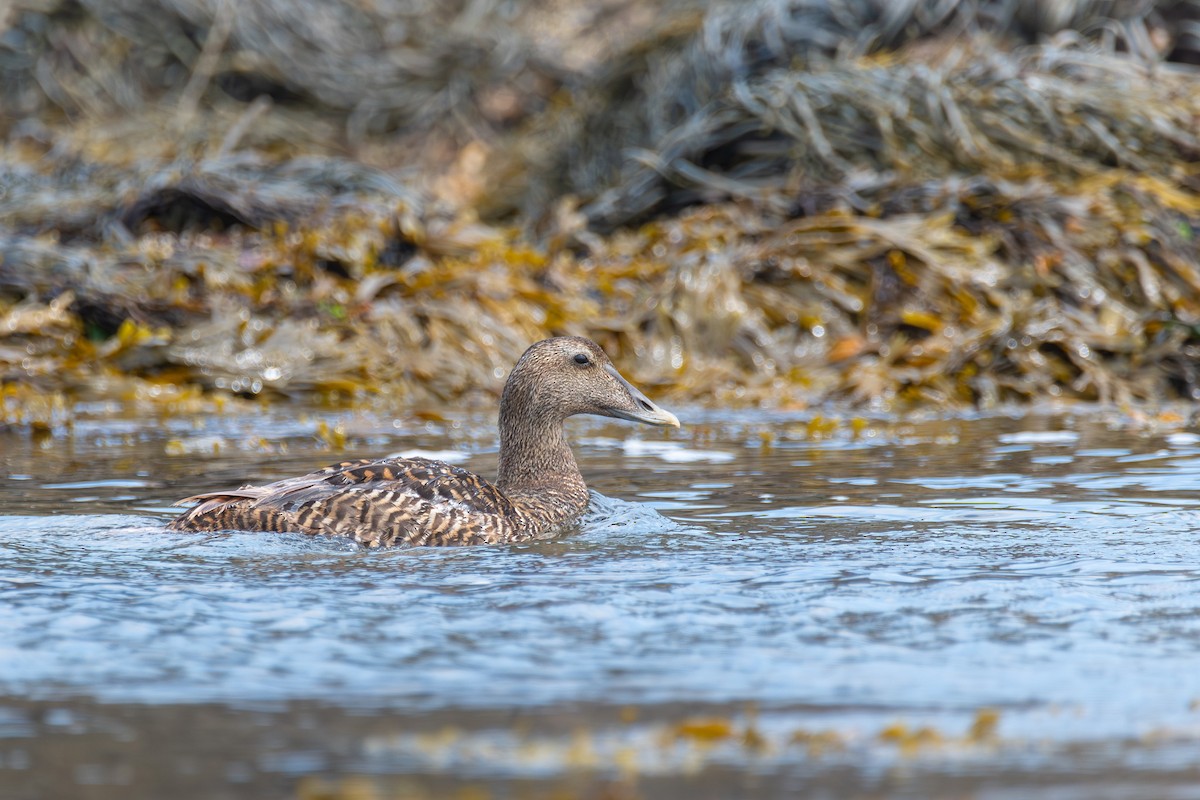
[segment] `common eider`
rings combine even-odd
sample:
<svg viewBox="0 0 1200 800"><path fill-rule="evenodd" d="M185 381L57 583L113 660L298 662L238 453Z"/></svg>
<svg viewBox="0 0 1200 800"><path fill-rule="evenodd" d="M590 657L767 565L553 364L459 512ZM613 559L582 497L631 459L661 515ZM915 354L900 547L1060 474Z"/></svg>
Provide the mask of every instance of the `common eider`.
<svg viewBox="0 0 1200 800"><path fill-rule="evenodd" d="M178 502L198 502L167 526L175 531L270 531L349 537L371 547L398 544L425 545L459 545L524 541L549 534L580 518L589 503L588 490L563 432L564 419L577 414L592 414L663 426L680 426L677 418L648 399L619 373L599 346L583 337L557 337L532 344L520 358L504 386L499 413L499 473L494 483L457 466L422 458L393 458L347 461L304 475L264 485L200 494Z"/></svg>

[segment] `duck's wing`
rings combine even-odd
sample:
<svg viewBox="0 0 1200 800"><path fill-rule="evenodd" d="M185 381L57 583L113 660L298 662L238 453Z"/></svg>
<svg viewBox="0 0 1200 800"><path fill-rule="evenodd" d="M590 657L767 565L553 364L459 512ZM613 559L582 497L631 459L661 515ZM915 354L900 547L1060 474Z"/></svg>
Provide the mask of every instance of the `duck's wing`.
<svg viewBox="0 0 1200 800"><path fill-rule="evenodd" d="M176 530L264 530L347 536L372 546L402 542L417 544L444 544L485 542L504 532L516 517L514 506L494 484L462 468L422 458L345 461L305 475L260 486L245 486L236 490L205 493L186 499L199 503L170 524Z"/></svg>

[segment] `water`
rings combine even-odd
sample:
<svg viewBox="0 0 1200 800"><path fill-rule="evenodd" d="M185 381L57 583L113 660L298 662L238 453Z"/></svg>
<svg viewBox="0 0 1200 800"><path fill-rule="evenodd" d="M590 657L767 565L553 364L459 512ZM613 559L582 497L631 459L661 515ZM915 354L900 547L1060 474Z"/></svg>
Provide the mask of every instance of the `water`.
<svg viewBox="0 0 1200 800"><path fill-rule="evenodd" d="M679 434L585 419L571 423L578 460L595 494L579 529L551 541L509 546L367 552L348 542L291 535L165 533L170 501L190 493L298 473L344 457L424 450L492 475L497 455L487 416L442 420L267 413L199 419L81 421L68 436L0 436L0 797L258 796L435 797L472 790L486 796L595 796L597 786L626 797L776 796L800 790L833 796L1138 797L1200 797L1200 437L1101 413L826 425L800 416L695 412ZM331 453L320 424L345 428L346 447Z"/></svg>

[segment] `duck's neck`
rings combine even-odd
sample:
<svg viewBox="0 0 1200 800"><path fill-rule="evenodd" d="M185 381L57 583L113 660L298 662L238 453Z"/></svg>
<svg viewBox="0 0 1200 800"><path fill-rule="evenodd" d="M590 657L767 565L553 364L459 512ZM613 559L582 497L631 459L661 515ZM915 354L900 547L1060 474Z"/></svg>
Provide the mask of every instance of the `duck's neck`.
<svg viewBox="0 0 1200 800"><path fill-rule="evenodd" d="M584 482L565 436L562 419L554 416L530 414L524 409L514 409L509 402L502 402L499 423L500 442L498 486L510 495L543 492L548 488L569 489L586 493Z"/></svg>

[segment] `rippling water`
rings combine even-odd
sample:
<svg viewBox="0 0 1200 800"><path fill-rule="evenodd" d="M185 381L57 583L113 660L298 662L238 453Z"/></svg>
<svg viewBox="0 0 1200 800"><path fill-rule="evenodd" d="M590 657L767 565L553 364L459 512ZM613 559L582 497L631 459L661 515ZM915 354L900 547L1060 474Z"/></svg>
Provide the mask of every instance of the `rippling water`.
<svg viewBox="0 0 1200 800"><path fill-rule="evenodd" d="M282 477L344 457L429 450L490 475L496 446L486 417L431 422L328 415L80 423L69 437L42 440L0 432L0 798L86 784L95 797L146 791L148 775L182 770L172 755L153 766L130 741L187 739L199 714L214 733L193 796L216 796L230 786L293 792L342 789L347 775L371 776L382 796L410 796L386 781L421 775L429 797L462 781L547 781L579 775L618 782L636 796L767 796L799 788L920 795L1054 791L1060 796L1123 796L1152 780L1164 796L1200 796L1200 514L1200 437L1184 431L1154 432L1116 416L1056 416L825 425L805 417L699 413L679 435L589 420L572 423L578 460L595 493L580 528L552 541L501 547L365 551L348 542L284 535L164 533L173 499L201 490ZM72 737L124 753L92 770L47 772ZM345 426L347 448L329 453L317 432L320 422Z"/></svg>

